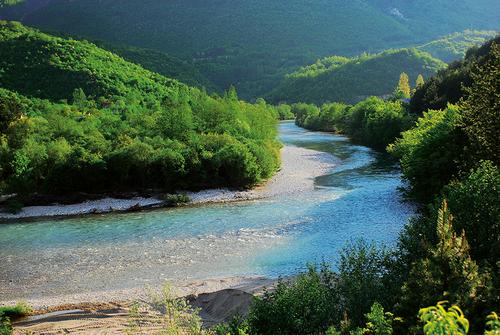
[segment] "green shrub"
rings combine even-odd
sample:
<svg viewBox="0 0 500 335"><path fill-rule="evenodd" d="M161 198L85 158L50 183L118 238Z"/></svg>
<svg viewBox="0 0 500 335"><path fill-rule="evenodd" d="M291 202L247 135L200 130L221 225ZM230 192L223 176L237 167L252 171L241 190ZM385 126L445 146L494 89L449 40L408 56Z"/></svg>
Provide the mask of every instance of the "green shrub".
<svg viewBox="0 0 500 335"><path fill-rule="evenodd" d="M190 197L184 194L170 194L165 197L165 202L166 200L169 206L174 206L174 207L189 203L190 201Z"/></svg>
<svg viewBox="0 0 500 335"><path fill-rule="evenodd" d="M296 278L290 281L281 280L273 291L266 291L262 297L255 298L251 308L248 320L252 334L272 335L299 334L320 334L326 331L328 327L337 323L340 318L337 302L338 298L334 285L334 275L328 267L322 266L319 270L311 266L309 271L301 274Z"/></svg>
<svg viewBox="0 0 500 335"><path fill-rule="evenodd" d="M425 335L446 335L450 334L465 335L469 332L469 323L459 307L455 306L445 309L444 305L447 301L441 301L436 306L432 306L420 309L419 314L420 320L425 323L423 329Z"/></svg>
<svg viewBox="0 0 500 335"><path fill-rule="evenodd" d="M450 105L445 111L427 111L418 121L414 129L403 132L402 137L388 147L388 151L400 160L404 178L410 182L411 194L422 200L431 200L433 196L439 193L458 171L457 161L464 151L461 145L461 133L457 126L457 119L459 115L458 107Z"/></svg>

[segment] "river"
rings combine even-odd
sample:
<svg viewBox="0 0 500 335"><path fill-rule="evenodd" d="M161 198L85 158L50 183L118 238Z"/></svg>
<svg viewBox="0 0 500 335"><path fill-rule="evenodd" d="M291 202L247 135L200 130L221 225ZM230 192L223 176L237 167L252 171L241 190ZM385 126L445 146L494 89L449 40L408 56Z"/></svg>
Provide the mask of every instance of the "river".
<svg viewBox="0 0 500 335"><path fill-rule="evenodd" d="M398 189L401 185L399 167L385 155L354 144L344 137L331 134L310 132L297 127L292 122L282 122L280 126L280 137L285 145L302 147L332 154L338 159L338 165L329 174L316 178L314 190L298 194L251 201L121 214L111 214L24 223L0 224L0 301L42 298L48 296L123 289L159 284L166 280L182 280L257 275L272 277L291 275L305 268L308 262L330 261L335 264L339 251L348 241L360 238L393 246L403 226L414 212L414 208L402 202Z"/></svg>

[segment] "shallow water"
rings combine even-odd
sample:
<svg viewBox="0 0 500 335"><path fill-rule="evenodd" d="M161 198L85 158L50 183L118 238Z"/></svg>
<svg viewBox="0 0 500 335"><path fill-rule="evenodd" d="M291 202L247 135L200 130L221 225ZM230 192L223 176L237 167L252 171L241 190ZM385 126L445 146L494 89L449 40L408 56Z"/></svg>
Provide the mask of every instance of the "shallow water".
<svg viewBox="0 0 500 335"><path fill-rule="evenodd" d="M339 163L332 173L315 179L315 190L297 195L238 203L218 204L189 208L169 209L138 213L116 214L30 223L0 224L0 300L25 299L55 295L128 288L160 283L165 280L195 279L242 275L261 275L273 277L292 274L304 268L307 262L326 260L335 262L339 251L349 240L363 238L390 245L394 243L398 233L414 210L410 205L401 202L397 189L401 185L399 169L386 156L364 147L351 144L346 138L330 134L308 132L286 121L280 125L281 138L284 143L330 153L339 158Z"/></svg>

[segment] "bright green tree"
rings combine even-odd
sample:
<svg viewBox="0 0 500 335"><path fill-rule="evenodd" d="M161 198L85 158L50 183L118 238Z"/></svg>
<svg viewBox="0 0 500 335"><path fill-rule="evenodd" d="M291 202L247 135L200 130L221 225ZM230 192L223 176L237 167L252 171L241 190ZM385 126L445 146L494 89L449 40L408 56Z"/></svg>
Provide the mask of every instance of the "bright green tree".
<svg viewBox="0 0 500 335"><path fill-rule="evenodd" d="M417 89L424 85L425 83L425 81L422 75L420 73L417 77L416 81L416 85L415 86Z"/></svg>
<svg viewBox="0 0 500 335"><path fill-rule="evenodd" d="M394 317L392 313L388 312L384 312L383 306L376 302L372 306L370 312L366 314L367 322L366 326L363 330L363 335L392 335L393 331L393 327L392 326Z"/></svg>
<svg viewBox="0 0 500 335"><path fill-rule="evenodd" d="M432 304L436 300L448 300L460 306L470 307L474 299L480 294L480 290L484 283L484 279L475 261L469 256L469 246L464 233L457 235L453 228L453 217L448 208L447 202L444 200L439 212L436 227L436 232L438 239L437 245L430 251L429 256L419 261L415 262L402 289L402 296L400 301L398 314L403 316L409 321L420 307ZM411 324L405 326L412 328Z"/></svg>
<svg viewBox="0 0 500 335"><path fill-rule="evenodd" d="M396 98L410 98L411 93L411 89L409 81L409 76L404 72L400 74L400 76L399 81L395 91L395 94Z"/></svg>

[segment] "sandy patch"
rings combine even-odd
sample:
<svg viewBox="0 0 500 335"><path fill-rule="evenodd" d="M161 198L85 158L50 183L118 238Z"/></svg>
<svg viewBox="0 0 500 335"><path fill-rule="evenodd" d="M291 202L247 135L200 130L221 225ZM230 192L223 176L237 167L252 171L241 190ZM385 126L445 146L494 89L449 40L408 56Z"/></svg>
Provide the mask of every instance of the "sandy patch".
<svg viewBox="0 0 500 335"><path fill-rule="evenodd" d="M14 334L62 334L67 333L90 334L122 334L126 332L130 324L131 319L129 315L132 299L136 300L148 301L145 290L128 292L131 296L130 301L109 303L97 301L77 304L64 304L65 298L59 297L54 306L46 305L35 306L38 310L34 316L17 321L14 325ZM191 305L199 310L199 314L205 326L209 327L222 322L226 322L236 315L247 315L254 295L260 295L267 288L272 288L278 281L257 277L235 277L233 278L217 279L180 283L174 288L178 296L186 296ZM158 320L158 316L144 311L141 318L141 334L156 333L162 329ZM107 292L105 297L112 298L113 293ZM124 296L122 291L120 297Z"/></svg>

